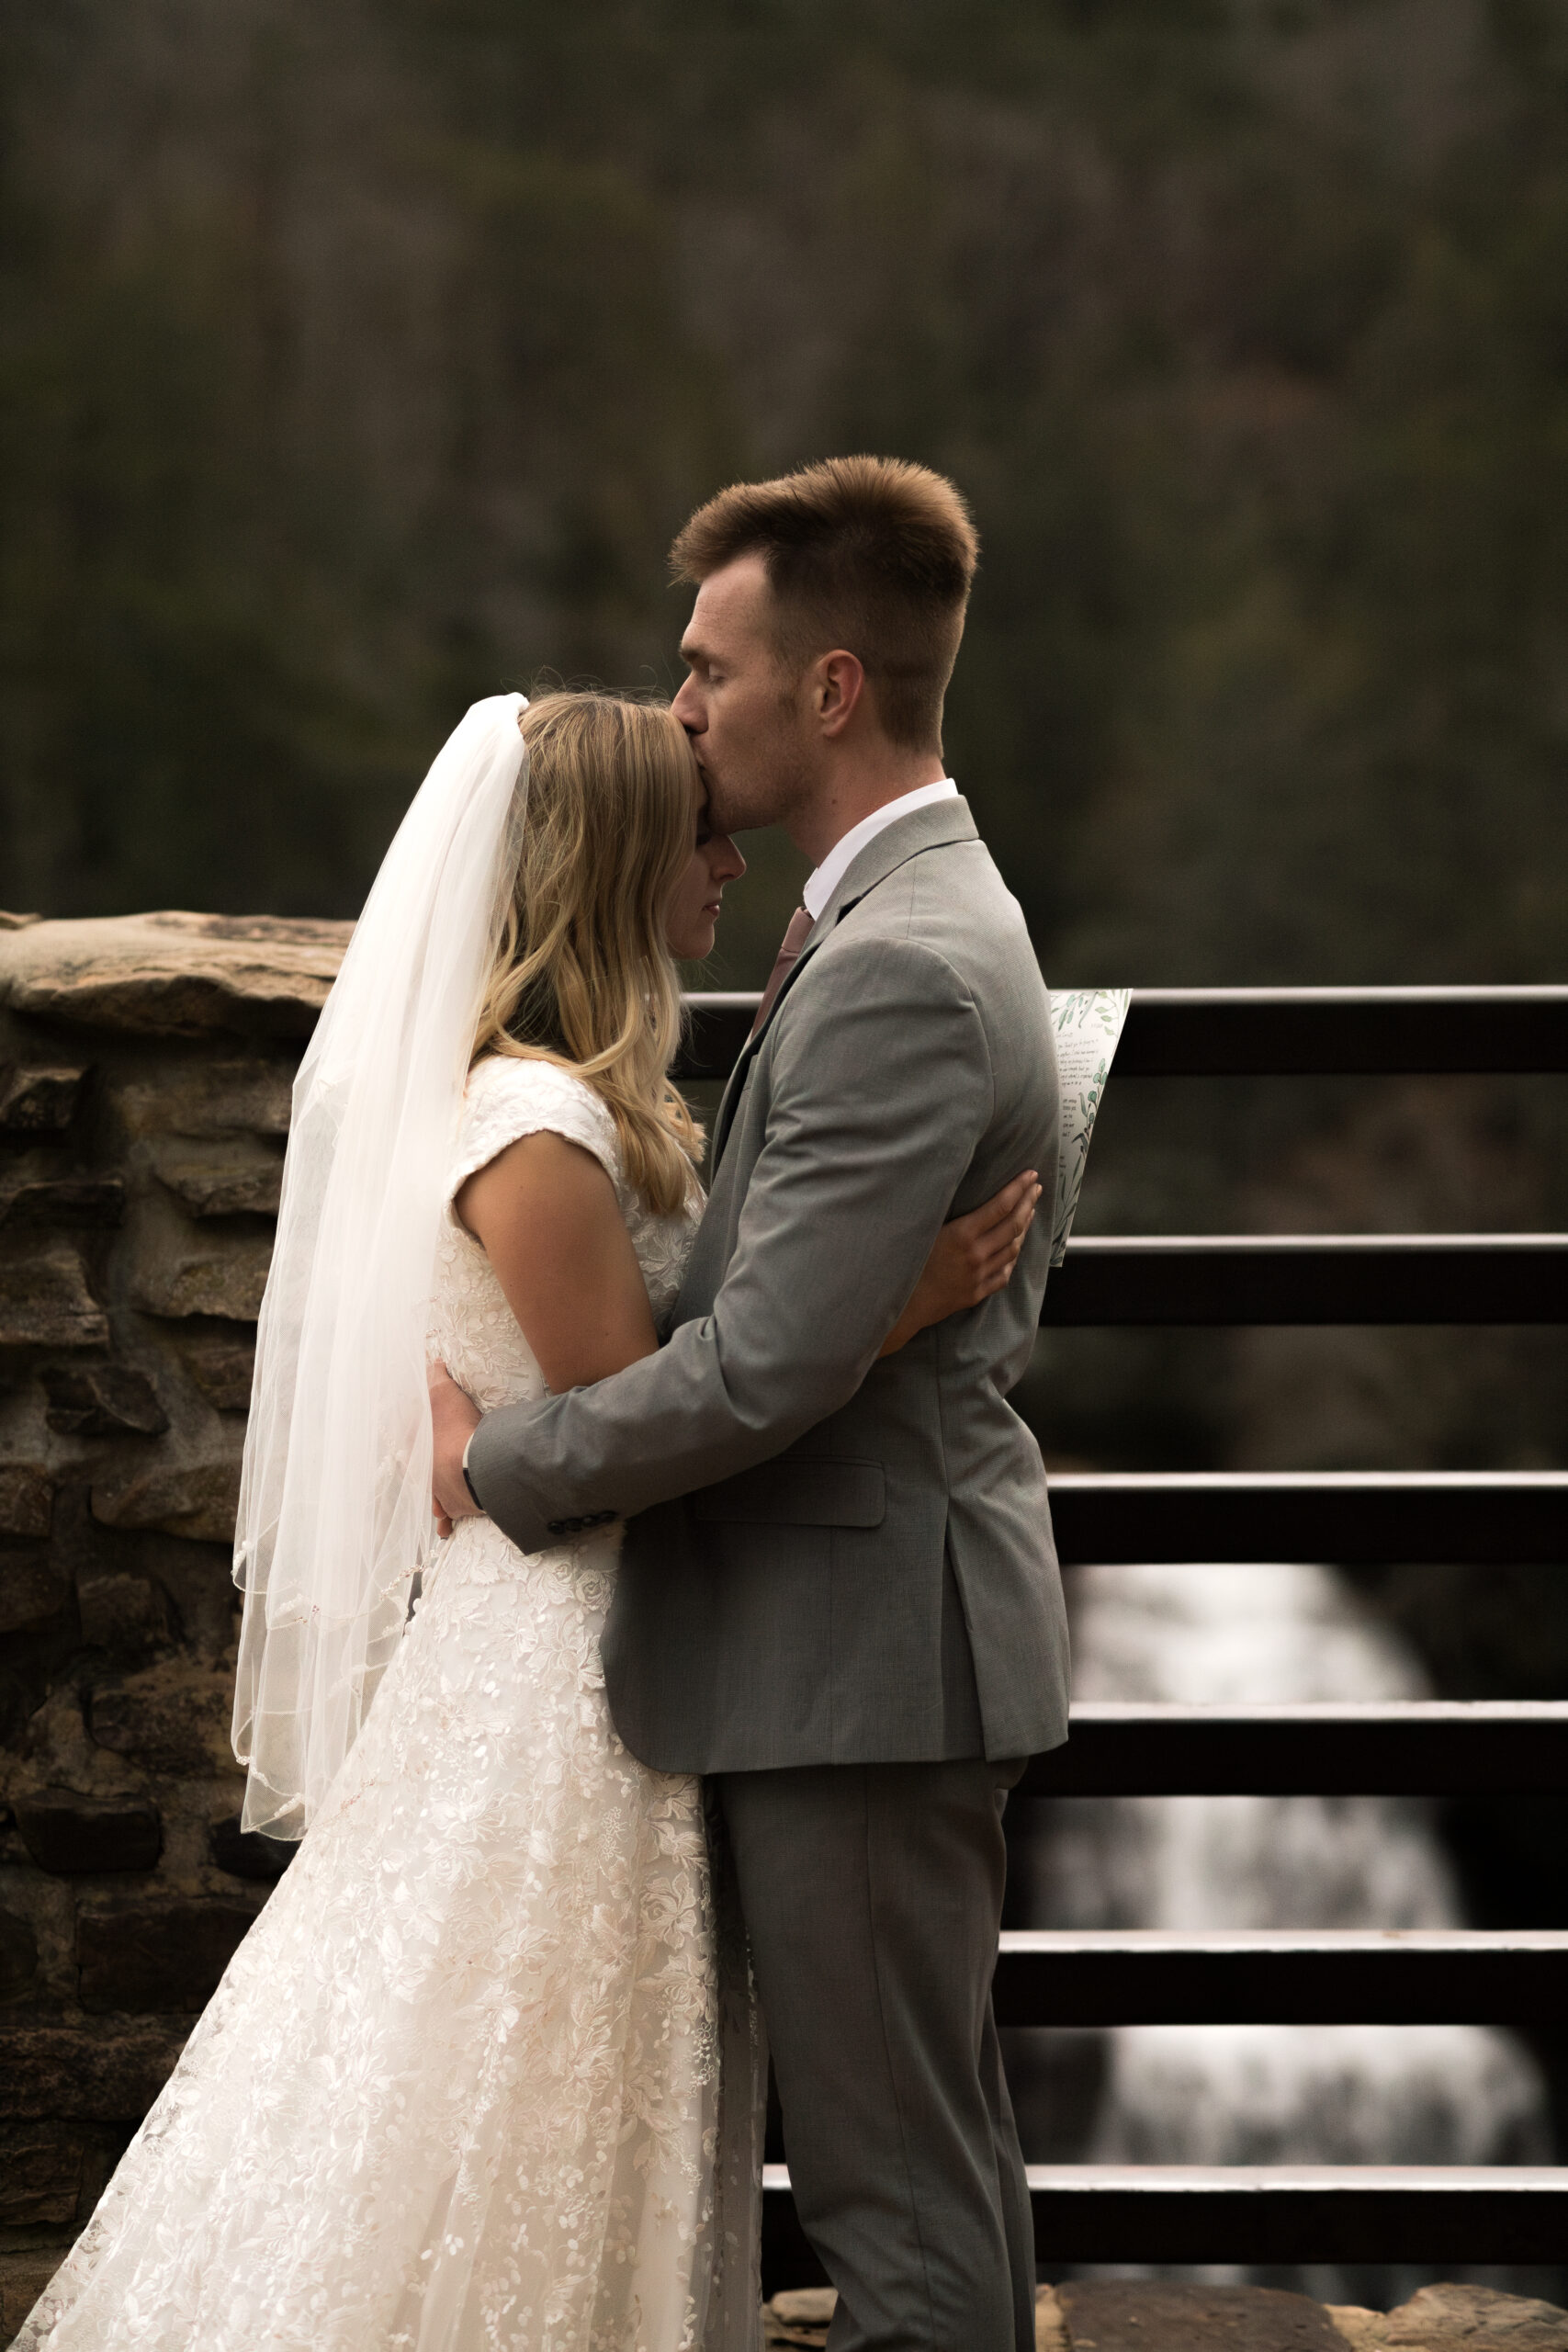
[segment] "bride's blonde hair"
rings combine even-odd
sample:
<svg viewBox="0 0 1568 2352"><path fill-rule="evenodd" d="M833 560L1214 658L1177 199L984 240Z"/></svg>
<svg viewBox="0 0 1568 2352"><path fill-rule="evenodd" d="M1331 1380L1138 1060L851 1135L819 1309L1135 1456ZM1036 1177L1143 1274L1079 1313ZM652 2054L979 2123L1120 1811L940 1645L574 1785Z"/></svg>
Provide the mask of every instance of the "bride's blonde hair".
<svg viewBox="0 0 1568 2352"><path fill-rule="evenodd" d="M665 936L666 902L693 849L700 786L691 742L667 706L592 690L543 694L520 713L519 727L528 750L527 797L515 885L476 1033L474 1060L491 1053L548 1060L571 1069L597 1092L615 1119L626 1177L655 1212L673 1213L689 1196L703 1135L669 1077L682 1025L679 980Z"/></svg>

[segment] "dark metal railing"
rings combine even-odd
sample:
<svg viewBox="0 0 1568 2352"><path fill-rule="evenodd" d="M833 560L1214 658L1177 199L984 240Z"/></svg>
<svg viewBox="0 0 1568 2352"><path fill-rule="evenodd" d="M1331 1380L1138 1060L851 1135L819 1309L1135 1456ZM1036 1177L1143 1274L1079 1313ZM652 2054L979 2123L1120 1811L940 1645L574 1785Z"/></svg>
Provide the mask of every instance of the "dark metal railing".
<svg viewBox="0 0 1568 2352"><path fill-rule="evenodd" d="M1046 1290L1043 1322L1049 1327L1152 1325L1538 1324L1568 1322L1568 1236L1532 1234L1375 1236L1080 1237Z"/></svg>
<svg viewBox="0 0 1568 2352"><path fill-rule="evenodd" d="M1321 2263L1520 2264L1559 2261L1568 2239L1568 2169L1556 2167L1365 2166L1211 2166L1032 2165L1027 2166L1038 2261L1054 2268L1089 2263L1300 2265ZM770 2293L784 2285L821 2281L822 2273L794 2214L785 2166L764 2168L764 2284Z"/></svg>
<svg viewBox="0 0 1568 2352"><path fill-rule="evenodd" d="M1568 1939L1556 1932L1311 1930L1172 1933L1156 1931L1004 1931L993 1989L998 2025L1037 2025L1043 2017L1067 2027L1212 2022L1357 2024L1477 2022L1512 2025L1561 2023L1568 1998Z"/></svg>
<svg viewBox="0 0 1568 2352"><path fill-rule="evenodd" d="M994 1985L1004 2025L1100 2026L1147 2022L1560 2024L1568 2012L1568 1935L1552 1932L1007 1932ZM1187 2167L1031 2165L1037 2254L1047 2263L1541 2262L1561 2260L1568 2240L1568 2167ZM1068 1745L1031 1762L1021 1791L1034 1796L1157 1794L1472 1795L1568 1791L1568 1702L1427 1702L1218 1708L1099 1703L1075 1705ZM1051 1496L1064 1562L1563 1563L1568 1560L1568 1472L1272 1473L1054 1476ZM1048 1286L1047 1326L1568 1323L1568 1237L1555 1235L1300 1237L1082 1238ZM1140 1076L1568 1072L1568 988L1136 990L1115 1062L1116 1080ZM752 993L693 997L684 1077L723 1079L739 1052L758 1001ZM792 2211L785 2168L767 2167L764 2273L771 2289L822 2276Z"/></svg>
<svg viewBox="0 0 1568 2352"><path fill-rule="evenodd" d="M1066 1746L1032 1759L1019 1789L1034 1796L1183 1794L1449 1796L1568 1792L1568 1708L1559 1702L1435 1701L1213 1707L1167 1703L1079 1702L1072 1707L1072 1736Z"/></svg>
<svg viewBox="0 0 1568 2352"><path fill-rule="evenodd" d="M1473 1564L1558 1563L1568 1558L1568 1472L1413 1473L1339 1472L1057 1475L1051 1479L1052 1515L1063 1563L1325 1561L1342 1566L1434 1562Z"/></svg>
<svg viewBox="0 0 1568 2352"><path fill-rule="evenodd" d="M1464 1073L1561 1073L1568 1071L1568 986L1283 989L1135 989L1115 1061L1115 1078L1141 1076ZM687 997L691 1027L681 1075L694 1080L723 1080L739 1055L758 1003L757 992L705 992Z"/></svg>

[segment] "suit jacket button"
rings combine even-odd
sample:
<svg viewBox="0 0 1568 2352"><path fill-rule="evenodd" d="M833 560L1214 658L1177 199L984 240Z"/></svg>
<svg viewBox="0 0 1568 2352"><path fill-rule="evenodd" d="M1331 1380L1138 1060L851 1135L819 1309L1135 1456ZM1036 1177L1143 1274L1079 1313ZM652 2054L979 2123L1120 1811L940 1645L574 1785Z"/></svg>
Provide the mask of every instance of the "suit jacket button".
<svg viewBox="0 0 1568 2352"><path fill-rule="evenodd" d="M552 1520L547 1523L547 1532L552 1534L558 1534L564 1532L564 1522L558 1520Z"/></svg>

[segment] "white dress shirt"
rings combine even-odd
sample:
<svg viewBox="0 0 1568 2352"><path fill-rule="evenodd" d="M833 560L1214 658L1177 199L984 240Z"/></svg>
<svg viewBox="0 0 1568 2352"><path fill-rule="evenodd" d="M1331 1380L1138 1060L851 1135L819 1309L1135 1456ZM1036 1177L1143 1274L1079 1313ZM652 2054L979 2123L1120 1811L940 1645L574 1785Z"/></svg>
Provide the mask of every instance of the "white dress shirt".
<svg viewBox="0 0 1568 2352"><path fill-rule="evenodd" d="M889 825L908 813L958 795L955 782L948 777L910 791L881 806L846 832L834 845L807 879L802 891L802 902L815 922L820 916L848 868L860 851Z"/></svg>

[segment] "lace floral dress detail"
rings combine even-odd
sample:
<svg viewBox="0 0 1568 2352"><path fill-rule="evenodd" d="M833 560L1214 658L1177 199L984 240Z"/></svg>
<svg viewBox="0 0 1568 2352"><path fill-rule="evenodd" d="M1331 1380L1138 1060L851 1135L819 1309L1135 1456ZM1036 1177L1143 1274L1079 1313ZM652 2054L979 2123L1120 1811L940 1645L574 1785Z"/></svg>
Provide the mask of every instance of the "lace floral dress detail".
<svg viewBox="0 0 1568 2352"><path fill-rule="evenodd" d="M699 1783L644 1768L616 1739L606 1711L598 1645L616 1572L617 1525L525 1556L488 1520L470 1519L441 1547L403 1642L328 1801L232 1963L80 2241L16 2340L24 2352L750 2352L758 2340L755 2232L762 2059L743 1954L726 1890L713 1887ZM592 1151L612 1177L659 1321L672 1306L696 1216L652 1216L624 1183L614 1121L584 1084L552 1065L494 1058L472 1075L451 1190L517 1136L547 1127ZM438 1261L431 1345L486 1409L547 1392L486 1258L447 1206Z"/></svg>

